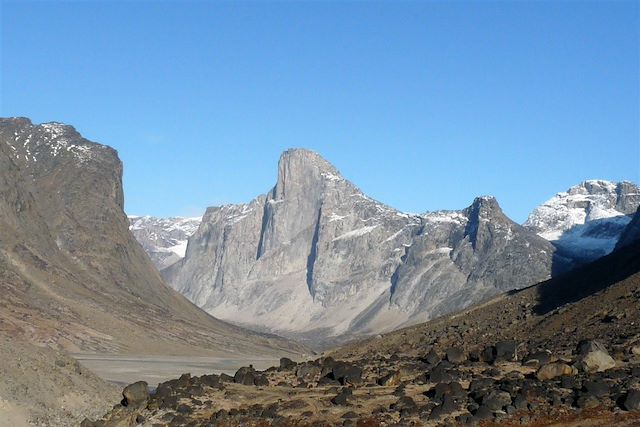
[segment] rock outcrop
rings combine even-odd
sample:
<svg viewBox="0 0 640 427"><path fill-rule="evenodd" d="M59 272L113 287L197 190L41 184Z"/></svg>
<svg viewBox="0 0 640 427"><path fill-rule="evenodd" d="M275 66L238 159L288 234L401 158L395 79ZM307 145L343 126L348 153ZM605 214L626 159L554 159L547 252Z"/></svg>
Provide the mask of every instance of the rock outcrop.
<svg viewBox="0 0 640 427"><path fill-rule="evenodd" d="M271 191L244 205L229 205L207 209L199 229L189 240L185 258L163 271L163 275L174 288L216 317L255 329L272 331L294 337L316 340L343 335L370 334L422 321L463 307L497 293L526 286L549 277L553 267L554 246L533 233L509 220L502 212L496 200L489 197L478 198L466 210L418 215L402 213L367 197L318 154L301 149L284 152L279 162L277 182Z"/></svg>

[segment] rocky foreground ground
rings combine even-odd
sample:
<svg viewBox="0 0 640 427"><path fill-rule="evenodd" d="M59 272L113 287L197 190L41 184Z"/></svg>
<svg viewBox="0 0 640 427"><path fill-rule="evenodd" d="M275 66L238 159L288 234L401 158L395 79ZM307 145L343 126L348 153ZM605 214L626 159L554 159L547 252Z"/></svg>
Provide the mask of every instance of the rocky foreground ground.
<svg viewBox="0 0 640 427"><path fill-rule="evenodd" d="M466 352L463 348L452 347L443 352L432 349L419 357L402 354L388 356L377 354L369 358L346 362L327 357L299 364L283 358L279 366L259 372L250 367L241 368L234 376L214 375L192 377L188 375L160 384L151 396L145 382L135 383L124 389L124 400L100 421L85 421L81 426L135 426L282 425L450 425L502 422L521 424L586 417L622 425L639 425L640 415L640 345L632 347L616 361L601 343L592 340L581 342L573 357L557 357L545 350L521 355L521 345L514 341L498 342L479 351Z"/></svg>
<svg viewBox="0 0 640 427"><path fill-rule="evenodd" d="M499 298L461 313L344 347L315 360L298 363L282 358L280 366L261 371L249 367L241 368L233 377L224 375L184 376L161 384L150 395L146 383L135 383L124 389L124 399L99 421L85 420L82 427L98 426L319 425L517 425L640 426L640 261L637 247L605 258L568 276Z"/></svg>

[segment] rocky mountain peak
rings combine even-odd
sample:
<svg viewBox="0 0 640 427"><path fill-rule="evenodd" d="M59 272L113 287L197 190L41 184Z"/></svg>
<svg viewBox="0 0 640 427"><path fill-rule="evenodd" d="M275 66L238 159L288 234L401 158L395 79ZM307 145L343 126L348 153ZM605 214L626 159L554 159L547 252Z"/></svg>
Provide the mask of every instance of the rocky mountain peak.
<svg viewBox="0 0 640 427"><path fill-rule="evenodd" d="M297 148L285 151L281 156L278 165L278 174L276 186L274 187L273 198L277 200L285 199L290 196L295 197L303 197L307 198L310 194L319 197L328 184L335 183L343 183L345 180L334 166L317 153L306 149Z"/></svg>
<svg viewBox="0 0 640 427"><path fill-rule="evenodd" d="M504 214L498 202L495 197L491 196L481 196L475 198L472 204L465 210L468 215L470 219L473 218L479 218L477 219L488 218L486 219L493 217L497 215L504 216Z"/></svg>
<svg viewBox="0 0 640 427"><path fill-rule="evenodd" d="M588 180L570 188L565 192L560 192L533 210L524 225L546 239L552 241L565 256L579 263L592 261L611 252L616 244L622 231L630 221L630 217L640 204L640 189L636 184L625 181L616 183L604 180Z"/></svg>

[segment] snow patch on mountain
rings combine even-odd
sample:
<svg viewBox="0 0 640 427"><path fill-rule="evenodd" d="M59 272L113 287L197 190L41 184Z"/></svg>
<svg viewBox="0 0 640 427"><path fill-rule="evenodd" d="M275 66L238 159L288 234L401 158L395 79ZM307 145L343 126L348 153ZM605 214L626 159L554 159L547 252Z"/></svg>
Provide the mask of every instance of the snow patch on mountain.
<svg viewBox="0 0 640 427"><path fill-rule="evenodd" d="M622 231L631 220L630 216L640 203L640 190L637 185L627 182L616 183L603 180L588 180L554 196L533 210L524 224L524 226L533 230L542 237L552 242L564 254L579 262L587 262L608 254L614 249Z"/></svg>
<svg viewBox="0 0 640 427"><path fill-rule="evenodd" d="M187 249L189 237L197 231L202 219L201 217L195 217L187 218L183 217L161 218L149 216L133 216L129 216L130 226L130 230L141 244L156 266L159 270L165 268L181 259L185 257Z"/></svg>

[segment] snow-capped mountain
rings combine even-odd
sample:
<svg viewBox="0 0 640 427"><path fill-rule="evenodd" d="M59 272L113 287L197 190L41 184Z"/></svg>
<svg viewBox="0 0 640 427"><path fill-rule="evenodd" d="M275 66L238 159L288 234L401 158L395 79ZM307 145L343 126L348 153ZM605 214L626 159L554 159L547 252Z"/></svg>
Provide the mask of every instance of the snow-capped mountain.
<svg viewBox="0 0 640 427"><path fill-rule="evenodd" d="M615 247L624 229L640 204L640 190L638 186L629 182L615 183L603 180L589 180L572 187L566 191L557 194L540 206L534 209L523 226L534 231L544 238L552 242L559 249L559 253L579 263L589 262L610 253Z"/></svg>
<svg viewBox="0 0 640 427"><path fill-rule="evenodd" d="M137 216L129 215L130 226L130 230L143 247L153 262L159 270L164 269L184 257L186 252L188 238L195 233L201 222L202 218L198 217L188 218L182 217L160 218L148 216Z"/></svg>
<svg viewBox="0 0 640 427"><path fill-rule="evenodd" d="M400 212L366 196L318 154L302 149L285 151L279 162L276 186L271 191L246 204L208 208L198 229L190 238L185 258L162 271L167 282L213 316L255 329L271 331L291 337L314 340L344 335L371 334L426 320L434 316L450 312L500 292L526 286L549 277L553 264L554 247L550 243L505 217L495 199L488 197L478 198L465 210L417 215Z"/></svg>

